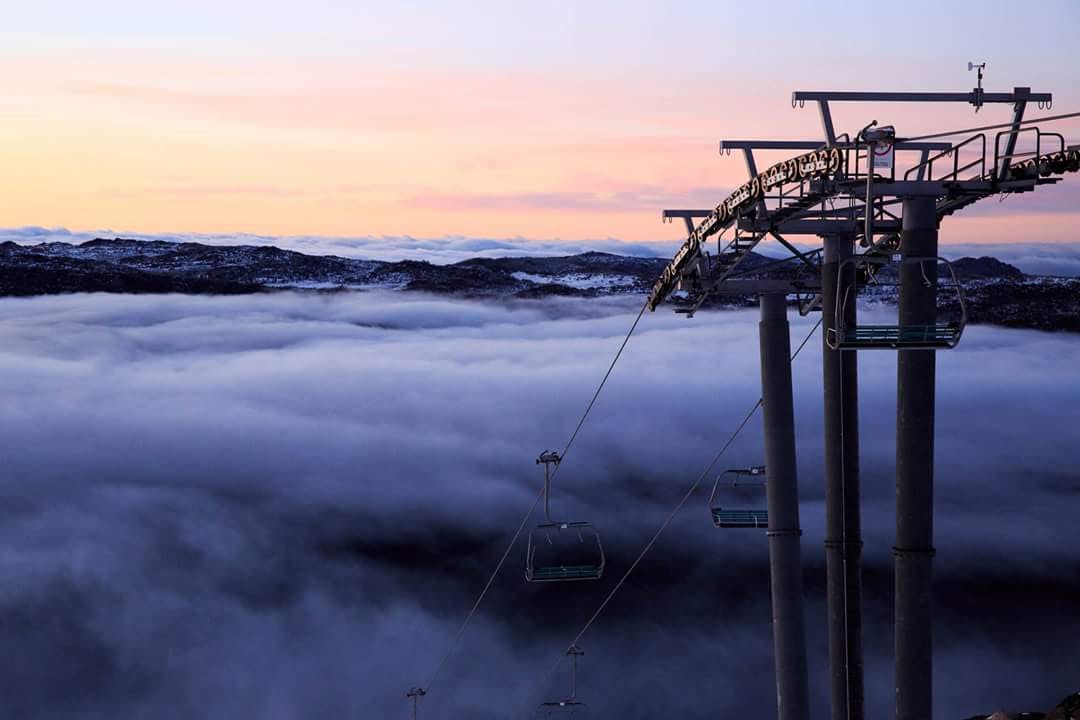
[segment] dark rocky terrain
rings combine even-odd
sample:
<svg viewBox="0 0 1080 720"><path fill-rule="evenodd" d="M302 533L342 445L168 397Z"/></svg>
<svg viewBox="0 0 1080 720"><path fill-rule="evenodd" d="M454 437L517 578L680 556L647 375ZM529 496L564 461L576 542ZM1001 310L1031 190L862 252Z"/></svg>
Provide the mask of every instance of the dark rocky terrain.
<svg viewBox="0 0 1080 720"><path fill-rule="evenodd" d="M449 265L436 265L418 261L387 262L307 254L266 246L222 246L120 239L96 239L82 244L44 243L36 245L0 244L0 296L25 296L77 292L240 294L286 289L323 290L386 288L470 297L533 299L554 296L594 296L645 293L668 262L666 258L635 257L593 252L561 257L476 258ZM952 263L964 290L969 321L1027 328L1080 332L1080 279L1029 276L994 257L962 258ZM768 257L752 254L741 267L772 275ZM886 303L895 301L895 290L885 286L870 291L870 297ZM742 307L754 303L752 298L727 297L721 304ZM895 271L887 267L878 276L889 281ZM943 293L943 310L956 302Z"/></svg>
<svg viewBox="0 0 1080 720"><path fill-rule="evenodd" d="M1036 711L1030 712L1015 712L997 711L989 715L975 715L967 720L1080 720L1080 692L1076 692L1060 701L1056 706L1046 713Z"/></svg>

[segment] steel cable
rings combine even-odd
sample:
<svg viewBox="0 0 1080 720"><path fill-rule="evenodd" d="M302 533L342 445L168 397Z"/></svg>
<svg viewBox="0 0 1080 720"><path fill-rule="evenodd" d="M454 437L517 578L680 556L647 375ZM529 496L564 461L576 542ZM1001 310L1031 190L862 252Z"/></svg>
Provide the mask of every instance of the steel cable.
<svg viewBox="0 0 1080 720"><path fill-rule="evenodd" d="M1018 123L1006 122L961 130L941 132L908 138L896 138L894 142L914 142L956 135L969 134L989 130L1021 126L1041 122L1048 122L1076 117L1080 117L1080 112L1069 113L1025 120Z"/></svg>
<svg viewBox="0 0 1080 720"><path fill-rule="evenodd" d="M749 412L702 472L694 481L619 580L569 644L566 651L549 667L542 677L537 689L547 684L569 649L575 647L581 639L596 621L636 568L652 548L692 495L697 491L702 481L706 478L762 405L763 400L759 398ZM791 355L792 362L796 358L822 324L823 317L814 326ZM535 690L531 695L536 696Z"/></svg>
<svg viewBox="0 0 1080 720"><path fill-rule="evenodd" d="M453 640L424 687L416 688L426 695L439 677L456 648L514 547L544 494L543 485L520 523L494 569L455 635ZM563 450L560 457L564 458L576 439L617 363L641 320L647 307L647 302L642 307L612 360ZM551 475L551 479L556 475L561 464L557 464Z"/></svg>

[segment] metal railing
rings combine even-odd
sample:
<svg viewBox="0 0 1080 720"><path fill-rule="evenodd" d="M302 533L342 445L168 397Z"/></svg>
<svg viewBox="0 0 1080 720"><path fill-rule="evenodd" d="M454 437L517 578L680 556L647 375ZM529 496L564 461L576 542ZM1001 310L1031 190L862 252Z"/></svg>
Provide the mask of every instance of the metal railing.
<svg viewBox="0 0 1080 720"><path fill-rule="evenodd" d="M999 132L995 137L995 147L994 168L998 170L1002 167L1002 163L1007 161L1012 165L1016 159L1022 159L1030 157L1038 158L1051 152L1065 152L1066 148L1064 135L1054 132L1042 132L1036 125L1019 129L1016 133L1018 140L1023 134L1035 133L1035 149L1031 151L1014 151L1010 153L1002 153L1001 142L1003 138L1007 138L1013 134L1013 130ZM1059 148L1055 151L1043 150L1043 137L1057 139Z"/></svg>
<svg viewBox="0 0 1080 720"><path fill-rule="evenodd" d="M980 170L978 175L970 179L980 179L986 177L986 150L987 140L984 133L979 133L956 145L929 158L925 161L909 169L904 176L904 181L911 180L913 174L918 178L920 169L925 169L925 179L931 181L945 182L950 181L959 181L959 174L978 166ZM964 165L960 165L960 151L967 146L976 142L980 143L979 153L976 159ZM951 156L952 160L952 171L937 178L934 177L933 168L935 162Z"/></svg>

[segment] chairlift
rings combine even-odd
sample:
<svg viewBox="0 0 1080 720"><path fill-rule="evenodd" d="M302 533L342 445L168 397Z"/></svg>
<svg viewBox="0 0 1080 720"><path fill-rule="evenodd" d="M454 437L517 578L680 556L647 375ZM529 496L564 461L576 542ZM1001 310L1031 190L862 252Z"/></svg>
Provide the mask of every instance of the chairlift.
<svg viewBox="0 0 1080 720"><path fill-rule="evenodd" d="M717 504L717 496L721 479L730 476L731 480L729 487L733 489L741 487L762 488L766 483L766 467L761 465L745 468L731 468L717 476L709 501L709 505L714 525L718 528L727 529L768 529L768 511L759 507L754 508L736 507L738 508L727 507Z"/></svg>
<svg viewBox="0 0 1080 720"><path fill-rule="evenodd" d="M406 693L406 697L410 699L412 703L412 720L417 720L418 712L418 702L422 697L426 696L427 692L423 687L413 687Z"/></svg>
<svg viewBox="0 0 1080 720"><path fill-rule="evenodd" d="M546 720L579 718L583 720L587 718L591 717L588 708L587 704L577 701L565 700L561 701L544 702L539 705L535 716L537 720Z"/></svg>
<svg viewBox="0 0 1080 720"><path fill-rule="evenodd" d="M854 301L855 285L851 284L843 295L837 294L835 310L835 326L829 330L825 340L832 350L890 349L895 350L934 349L952 349L959 343L965 327L967 318L964 293L951 262L938 256L923 256L901 258L900 264L918 264L922 272L924 282L929 286L933 285L926 274L926 264L945 265L951 279L951 290L957 295L958 317L948 321L930 324L888 325L848 325L845 320L847 304ZM846 265L859 263L860 257L850 257L839 263L838 275L841 279ZM871 274L868 279L870 283L882 285Z"/></svg>
<svg viewBox="0 0 1080 720"><path fill-rule="evenodd" d="M548 582L598 580L603 576L606 558L599 534L591 523L583 521L566 522L552 520L549 507L551 466L561 464L561 457L555 451L545 451L537 458L536 463L545 465L544 506L545 521L536 526L530 533L528 540L525 578L527 582Z"/></svg>
<svg viewBox="0 0 1080 720"><path fill-rule="evenodd" d="M535 716L536 720L564 720L575 719L584 720L590 717L588 706L576 699L576 678L577 658L584 655L584 651L575 645L569 648L565 654L571 658L571 685L569 698L563 700L543 702L538 706Z"/></svg>

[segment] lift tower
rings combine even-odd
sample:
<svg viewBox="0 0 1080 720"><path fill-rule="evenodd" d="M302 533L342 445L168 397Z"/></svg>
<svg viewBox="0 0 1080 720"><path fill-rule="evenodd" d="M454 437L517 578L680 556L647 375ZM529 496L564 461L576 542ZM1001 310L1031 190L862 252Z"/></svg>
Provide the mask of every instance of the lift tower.
<svg viewBox="0 0 1080 720"><path fill-rule="evenodd" d="M826 535L830 676L833 720L863 720L863 697L857 351L875 349L898 350L895 568L896 720L930 720L932 695L931 562L933 551L933 441L935 353L958 344L965 322L963 297L954 276L960 320L943 324L936 316L939 265L952 269L937 253L940 220L979 200L1000 194L1028 192L1059 181L1059 174L1080 170L1080 148L1067 148L1063 137L1023 122L1028 103L1049 107L1052 95L1017 86L1012 92L992 93L976 88L969 92L795 92L792 106L818 105L824 137L821 141L738 140L721 142L721 152L742 151L750 178L712 210L664 210L663 219L683 218L689 236L653 286L648 305L652 310L671 295L678 296L676 311L691 317L713 294L752 293L763 298L762 369L769 475L777 464L794 466L794 448L782 423L770 423L768 397L784 397L783 374L775 371L775 348L765 340L765 322L776 323L780 315L775 295L796 296L802 313L821 310L824 330ZM978 131L957 142L907 142L872 123L855 136L835 133L830 107L833 102L1006 104L1014 111L1005 131L990 135ZM779 550L781 534L770 534L779 720L806 718L804 639L790 636L802 632L802 601L792 602L789 583L798 576L798 554ZM900 312L896 326L858 325L854 296L888 264L898 265ZM745 262L764 239L772 238L789 251L799 271L785 280L747 272ZM755 150L801 150L805 153L758 171ZM793 235L822 237L821 250L805 253L786 239ZM773 490L788 497L769 499L770 510L796 501L793 481ZM1018 151L1020 137L1028 138L1033 149ZM716 255L705 249L716 235Z"/></svg>
<svg viewBox="0 0 1080 720"><path fill-rule="evenodd" d="M891 346L898 350L896 478L895 608L894 612L896 720L929 720L932 716L932 593L935 372L936 364L934 342L911 342L909 347ZM795 92L793 102L817 101L827 139L836 135L830 132L829 101L884 102L963 102L978 107L989 102L1013 105L1012 131L996 140L1005 139L1005 150L990 169L991 177L1006 178L1029 99L1049 106L1052 95L1031 93L1030 88L1017 88L1011 93L986 93L979 87L968 93L863 93ZM910 187L891 189L880 184L882 195L900 199L902 207L900 254L903 259L938 257L938 198L947 193L935 186L932 175L918 177ZM927 263L903 263L900 268L899 328L936 326L937 261ZM849 647L848 663L856 656L860 665L848 669L847 714L837 713L834 687L834 718L853 720L862 716L861 647ZM873 247L874 160L879 141L867 147L867 194L864 200L864 246ZM953 147L954 172L944 175L952 182L960 182L960 147ZM849 594L848 634L861 630L861 619L852 615ZM986 176L986 149L980 155L980 179ZM857 383L857 377L841 379L841 391ZM857 414L857 408L843 408L842 425L848 411ZM857 523L848 541L859 539ZM850 559L860 548L850 547L845 557ZM855 325L854 317L840 319ZM858 585L858 577L844 581ZM828 298L823 306L828 316ZM918 166L929 165L929 157ZM830 591L830 609L834 601Z"/></svg>

